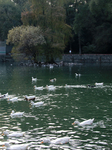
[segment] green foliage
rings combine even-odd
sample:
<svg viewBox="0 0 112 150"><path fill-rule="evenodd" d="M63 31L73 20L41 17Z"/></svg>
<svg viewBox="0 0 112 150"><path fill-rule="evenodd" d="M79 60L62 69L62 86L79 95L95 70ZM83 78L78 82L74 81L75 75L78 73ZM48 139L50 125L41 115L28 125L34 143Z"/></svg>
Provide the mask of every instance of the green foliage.
<svg viewBox="0 0 112 150"><path fill-rule="evenodd" d="M91 12L90 12L88 3L80 3L82 4L78 6L78 11L75 15L74 23L73 28L75 32L75 34L78 34L79 35L80 32L80 37L78 36L80 38L79 41L80 39L80 45L81 43L80 47L87 46L87 45L89 42L91 46L93 38L93 37L95 29L95 21L94 17L93 17ZM82 53L84 53L82 50L81 54ZM82 49L83 50L83 47Z"/></svg>
<svg viewBox="0 0 112 150"><path fill-rule="evenodd" d="M21 25L21 13L19 9L14 3L9 0L5 1L0 1L0 40L5 40L7 37L8 30L9 30L14 26Z"/></svg>
<svg viewBox="0 0 112 150"><path fill-rule="evenodd" d="M20 53L25 55L29 57L29 56L34 58L34 61L37 61L35 60L39 52L38 46L39 47L41 45L45 44L45 42L42 31L41 30L39 27L29 26L19 26L21 27L16 27L10 30L9 31L8 35L7 44L11 43L12 44L14 45L13 51L13 55L14 57L17 53L19 57Z"/></svg>
<svg viewBox="0 0 112 150"><path fill-rule="evenodd" d="M29 0L13 0L13 1L17 6L18 4L18 6L21 10L22 11L29 10L31 5L29 2Z"/></svg>
<svg viewBox="0 0 112 150"><path fill-rule="evenodd" d="M112 30L112 12L111 8L112 4L112 0L106 0L108 1L102 0L88 0L88 1L86 4L83 0L82 3L78 3L82 1L77 1L77 11L75 14L74 23L73 27L75 32L75 34L79 35L80 32L80 47L82 47L82 53L111 53L111 51L112 43L111 45L112 38L111 34Z"/></svg>
<svg viewBox="0 0 112 150"><path fill-rule="evenodd" d="M21 6L25 5L23 4L25 3L29 0L13 0L13 2Z"/></svg>
<svg viewBox="0 0 112 150"><path fill-rule="evenodd" d="M73 2L67 2L69 3L65 3L64 6L64 7L66 11L66 23L71 26L73 26L74 19L75 15L75 6Z"/></svg>
<svg viewBox="0 0 112 150"><path fill-rule="evenodd" d="M58 57L62 55L66 44L71 34L70 35L71 29L71 27L67 25L65 21L66 19L66 13L64 8L62 7L63 1L60 0L56 1L52 0L48 1L42 0L32 0L33 2L32 11L33 9L33 14L35 15L35 19L37 24L38 25L42 28L44 32L44 36L46 40L46 47L44 53L46 57L46 61L48 61L52 60L56 57Z"/></svg>
<svg viewBox="0 0 112 150"><path fill-rule="evenodd" d="M89 43L87 46L83 46L83 53L86 54L91 53L92 54L96 53L96 46L93 44L89 45Z"/></svg>
<svg viewBox="0 0 112 150"><path fill-rule="evenodd" d="M7 42L14 44L13 50L21 56L21 53L32 57L36 60L37 56L41 54L46 56L46 61L51 62L54 58L61 57L66 47L67 51L71 48L73 53L78 53L78 45L80 52L82 47L82 53L112 53L111 49L112 45L112 35L111 37L112 29L112 0L74 0L46 0L13 0L13 2L10 0L0 0L0 40L5 40L7 36L8 30L9 30L8 38ZM14 28L13 27L21 25L21 21L22 21L25 26ZM40 38L43 41L38 41L38 35L41 35ZM40 32L34 30L35 26ZM41 31L39 27L43 30ZM21 16L21 20L20 19Z"/></svg>
<svg viewBox="0 0 112 150"><path fill-rule="evenodd" d="M111 24L106 22L107 23L103 23L102 25L97 26L95 32L96 30L95 34L95 37L94 42L96 45L98 53L112 53L111 49L112 45L112 34L111 36L112 30L112 25Z"/></svg>
<svg viewBox="0 0 112 150"><path fill-rule="evenodd" d="M94 41L93 41L96 46L98 54L99 53L112 53L111 49L112 45L112 35L111 37L112 29L112 12L110 6L112 6L112 0L106 0L108 1L102 0L91 0L90 4L89 5L91 11L93 15L96 20L95 29L94 37Z"/></svg>
<svg viewBox="0 0 112 150"><path fill-rule="evenodd" d="M23 23L23 25L36 25L37 23L36 22L34 13L31 11L25 11L21 13L21 19Z"/></svg>

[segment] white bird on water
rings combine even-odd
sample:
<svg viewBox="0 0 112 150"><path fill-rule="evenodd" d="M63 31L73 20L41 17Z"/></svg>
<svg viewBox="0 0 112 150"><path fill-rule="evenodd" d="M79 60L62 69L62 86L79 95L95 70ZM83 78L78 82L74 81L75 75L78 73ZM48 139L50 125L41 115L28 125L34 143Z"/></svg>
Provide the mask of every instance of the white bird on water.
<svg viewBox="0 0 112 150"><path fill-rule="evenodd" d="M30 101L31 100L35 100L35 95L28 96L26 94L24 98L26 98L24 99Z"/></svg>
<svg viewBox="0 0 112 150"><path fill-rule="evenodd" d="M15 132L9 133L8 131L4 131L2 135L2 136L13 137L21 137L25 135L25 133L23 132Z"/></svg>
<svg viewBox="0 0 112 150"><path fill-rule="evenodd" d="M82 74L75 73L76 78L77 77L80 77L81 75Z"/></svg>
<svg viewBox="0 0 112 150"><path fill-rule="evenodd" d="M57 88L53 85L48 85L50 86L46 85L46 88L50 91L52 91L56 89Z"/></svg>
<svg viewBox="0 0 112 150"><path fill-rule="evenodd" d="M12 118L15 117L22 117L24 113L25 112L14 112L14 111L13 109L10 115Z"/></svg>
<svg viewBox="0 0 112 150"><path fill-rule="evenodd" d="M43 90L43 86L38 87L35 85L34 84L34 89L37 90Z"/></svg>
<svg viewBox="0 0 112 150"><path fill-rule="evenodd" d="M92 124L94 120L94 117L93 119L89 119L82 122L76 121L75 121L71 124L74 125L76 124L80 126L91 125L92 125Z"/></svg>
<svg viewBox="0 0 112 150"><path fill-rule="evenodd" d="M50 79L50 82L52 82L56 81L56 78L52 79Z"/></svg>
<svg viewBox="0 0 112 150"><path fill-rule="evenodd" d="M37 80L37 78L32 77L32 83L33 81L36 82Z"/></svg>
<svg viewBox="0 0 112 150"><path fill-rule="evenodd" d="M44 102L40 101L42 102L38 102L34 103L33 101L31 101L31 105L36 107L40 106L44 104Z"/></svg>
<svg viewBox="0 0 112 150"><path fill-rule="evenodd" d="M11 145L9 143L5 143L2 147L5 147L3 146L7 147L7 150L27 150L27 149L29 145L30 144L21 144L15 145L17 144Z"/></svg>
<svg viewBox="0 0 112 150"><path fill-rule="evenodd" d="M63 87L67 88L71 88L71 85L64 84L66 85Z"/></svg>
<svg viewBox="0 0 112 150"><path fill-rule="evenodd" d="M99 83L96 82L95 85L98 86L103 86L103 82Z"/></svg>
<svg viewBox="0 0 112 150"><path fill-rule="evenodd" d="M49 67L51 69L55 68L54 67L54 66L50 64Z"/></svg>
<svg viewBox="0 0 112 150"><path fill-rule="evenodd" d="M18 101L18 97L14 97L12 98L8 98L8 101L14 102Z"/></svg>
<svg viewBox="0 0 112 150"><path fill-rule="evenodd" d="M40 143L44 143L55 144L65 144L69 142L70 138L71 137L61 137L63 138L58 138L54 140L50 140L49 138L44 138L42 142Z"/></svg>
<svg viewBox="0 0 112 150"><path fill-rule="evenodd" d="M1 95L1 92L0 94L0 98L7 98L8 97L8 93Z"/></svg>

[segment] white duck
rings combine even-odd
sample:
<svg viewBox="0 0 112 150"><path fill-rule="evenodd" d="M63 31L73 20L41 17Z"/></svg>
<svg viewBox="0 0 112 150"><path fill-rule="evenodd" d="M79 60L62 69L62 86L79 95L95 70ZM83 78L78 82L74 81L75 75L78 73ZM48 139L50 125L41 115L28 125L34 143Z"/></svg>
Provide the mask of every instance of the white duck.
<svg viewBox="0 0 112 150"><path fill-rule="evenodd" d="M54 68L54 66L50 64L49 67L50 69Z"/></svg>
<svg viewBox="0 0 112 150"><path fill-rule="evenodd" d="M52 79L50 79L50 82L52 82L56 81L56 78Z"/></svg>
<svg viewBox="0 0 112 150"><path fill-rule="evenodd" d="M71 85L64 84L66 85L63 87L67 88L71 88Z"/></svg>
<svg viewBox="0 0 112 150"><path fill-rule="evenodd" d="M79 76L80 78L81 74L75 73L75 76L78 77Z"/></svg>
<svg viewBox="0 0 112 150"><path fill-rule="evenodd" d="M33 81L36 82L37 80L37 78L32 77L32 83Z"/></svg>
<svg viewBox="0 0 112 150"><path fill-rule="evenodd" d="M14 102L18 101L18 97L14 97L12 98L8 98L8 101Z"/></svg>
<svg viewBox="0 0 112 150"><path fill-rule="evenodd" d="M10 144L8 143L5 143L5 145L2 145L7 147L7 150L27 150L27 149L29 145L30 144L20 144L16 145L16 144L10 146Z"/></svg>
<svg viewBox="0 0 112 150"><path fill-rule="evenodd" d="M57 88L53 85L48 85L50 86L46 85L46 88L49 90L55 90Z"/></svg>
<svg viewBox="0 0 112 150"><path fill-rule="evenodd" d="M27 96L26 94L25 99L25 100L29 100L27 101L31 100L35 100L35 96L34 95L30 96Z"/></svg>
<svg viewBox="0 0 112 150"><path fill-rule="evenodd" d="M103 82L99 83L96 82L95 85L98 86L103 86Z"/></svg>
<svg viewBox="0 0 112 150"><path fill-rule="evenodd" d="M25 135L25 133L21 132L15 132L9 133L8 131L4 131L2 135L2 136L13 137L21 137Z"/></svg>
<svg viewBox="0 0 112 150"><path fill-rule="evenodd" d="M44 143L55 144L65 144L69 142L70 138L71 137L61 137L63 138L58 138L55 140L51 140L48 138L42 139L44 140L40 143Z"/></svg>
<svg viewBox="0 0 112 150"><path fill-rule="evenodd" d="M14 111L13 109L10 115L12 117L22 117L24 113L25 112L14 112Z"/></svg>
<svg viewBox="0 0 112 150"><path fill-rule="evenodd" d="M43 90L43 86L37 87L35 84L34 89L37 90Z"/></svg>
<svg viewBox="0 0 112 150"><path fill-rule="evenodd" d="M42 102L38 102L34 103L33 101L31 101L31 105L36 107L40 106L44 104L44 102L40 101Z"/></svg>
<svg viewBox="0 0 112 150"><path fill-rule="evenodd" d="M7 98L8 97L8 93L1 95L1 92L0 94L0 98Z"/></svg>
<svg viewBox="0 0 112 150"><path fill-rule="evenodd" d="M92 125L92 124L94 120L94 117L93 119L89 119L82 122L76 121L71 124L74 125L76 124L80 126Z"/></svg>

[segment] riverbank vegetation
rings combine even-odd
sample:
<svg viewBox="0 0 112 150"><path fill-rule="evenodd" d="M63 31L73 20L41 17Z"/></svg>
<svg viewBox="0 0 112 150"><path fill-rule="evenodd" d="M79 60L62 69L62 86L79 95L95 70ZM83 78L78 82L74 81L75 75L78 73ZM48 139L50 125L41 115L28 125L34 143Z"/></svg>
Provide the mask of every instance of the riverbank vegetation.
<svg viewBox="0 0 112 150"><path fill-rule="evenodd" d="M55 0L57 1L51 0L12 0L14 1L8 0L0 0L0 40L4 40L7 39L7 44L13 44L13 48L12 52L13 56L17 56L14 54L20 53L24 54L25 58L27 56L34 59L35 62L38 61L38 56L43 55L45 56L46 62L54 62L55 58L61 57L63 53L68 53L71 49L72 53L76 53L83 54L83 53L90 54L95 54L93 53L100 54L107 54L111 53L112 42L112 35L111 37L112 29L112 0L106 0L108 1L102 0ZM31 40L34 42L29 46ZM42 40L37 41L41 36ZM19 40L17 39L19 35Z"/></svg>

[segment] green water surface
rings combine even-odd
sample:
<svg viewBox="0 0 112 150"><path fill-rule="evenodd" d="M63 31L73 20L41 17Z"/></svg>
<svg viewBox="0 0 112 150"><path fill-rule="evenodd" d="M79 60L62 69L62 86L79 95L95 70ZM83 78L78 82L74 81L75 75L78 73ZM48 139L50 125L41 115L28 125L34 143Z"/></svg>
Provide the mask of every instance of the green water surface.
<svg viewBox="0 0 112 150"><path fill-rule="evenodd" d="M28 143L30 144L29 149L32 150L42 149L40 150L47 149L51 150L54 149L66 150L85 149L111 149L112 145L112 65L89 65L71 66L55 67L51 69L48 67L28 67L8 65L4 64L0 64L0 93L4 94L8 92L8 98L18 97L18 102L9 102L8 99L0 99L0 149L5 142L9 142L11 144L19 144ZM42 138L47 137L54 139L65 136L71 137L69 143L61 145L41 144ZM12 131L25 132L25 137L16 138L15 137L11 138L3 137L2 132L6 130L12 132ZM32 107L30 101L23 100L25 95L35 95L36 97L35 102L43 101L44 103L41 107ZM92 125L84 127L74 126L72 124L75 120L82 121L90 118L94 118L94 122ZM10 114L12 110L23 112L24 110L24 116L20 118L11 118ZM88 88L87 84L94 85L96 82L103 82L105 85L97 87L92 87ZM56 89L54 90L50 90L46 89L46 85L54 85ZM43 86L43 90L34 90L34 84L38 87ZM37 82L32 82L32 77L37 77ZM74 73L79 73L82 75L80 77L76 77ZM54 78L58 79L52 83L49 80ZM69 85L67 89L65 86L65 84Z"/></svg>

